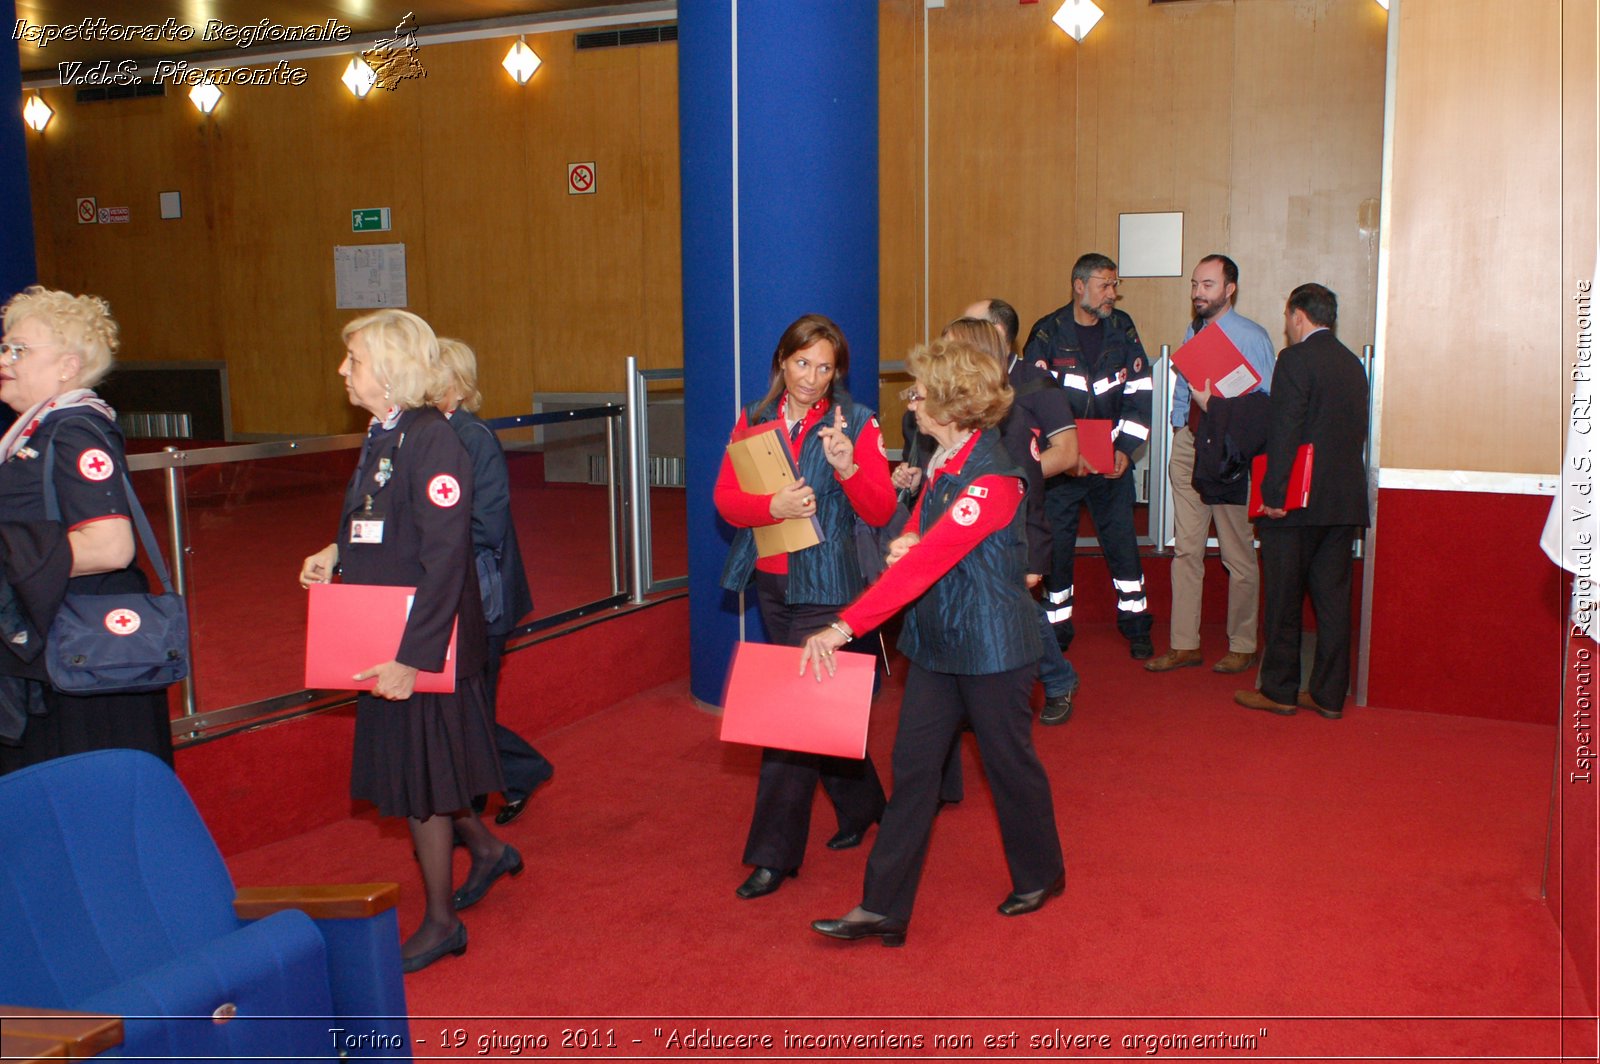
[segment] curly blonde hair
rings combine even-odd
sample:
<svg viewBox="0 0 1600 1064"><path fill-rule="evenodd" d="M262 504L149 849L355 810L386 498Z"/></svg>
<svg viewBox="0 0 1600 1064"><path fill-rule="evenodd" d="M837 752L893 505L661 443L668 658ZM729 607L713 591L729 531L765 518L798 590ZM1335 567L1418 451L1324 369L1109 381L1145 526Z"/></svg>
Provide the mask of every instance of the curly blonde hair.
<svg viewBox="0 0 1600 1064"><path fill-rule="evenodd" d="M930 345L918 345L908 354L907 367L924 391L923 406L925 413L939 421L952 423L961 429L986 429L998 424L1010 410L1014 395L1004 368L994 357L961 340L942 339Z"/></svg>
<svg viewBox="0 0 1600 1064"><path fill-rule="evenodd" d="M109 304L102 298L90 295L77 295L33 284L7 301L2 311L4 329L9 331L26 319L36 319L49 329L53 338L68 354L77 356L80 364L77 383L86 388L92 388L106 376L114 365L114 355L120 346L118 325L111 315Z"/></svg>
<svg viewBox="0 0 1600 1064"><path fill-rule="evenodd" d="M357 318L345 325L341 335L346 344L358 333L364 333L374 375L387 389L389 401L401 409L410 409L432 404L436 400L442 367L438 340L431 326L418 315L405 310L383 309Z"/></svg>

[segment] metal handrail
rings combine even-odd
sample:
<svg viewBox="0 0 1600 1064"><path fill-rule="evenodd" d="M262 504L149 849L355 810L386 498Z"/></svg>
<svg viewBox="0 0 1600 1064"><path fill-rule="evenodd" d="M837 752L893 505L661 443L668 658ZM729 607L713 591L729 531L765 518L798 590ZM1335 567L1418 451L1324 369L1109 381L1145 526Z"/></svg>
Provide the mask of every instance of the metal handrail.
<svg viewBox="0 0 1600 1064"><path fill-rule="evenodd" d="M630 401L566 410L506 416L485 421L493 431L605 419L608 489L607 500L611 547L612 595L543 617L537 617L513 629L512 639L547 632L597 613L630 604L645 605L649 594L686 585L686 577L654 582L649 568L648 477L648 426L644 411L645 381L683 377L681 369L637 372L633 359L629 359L629 375L637 377L637 391L630 389ZM175 448L127 457L132 472L162 471L164 475L168 531L175 591L186 595L192 584L188 561L191 551L185 493L180 471L202 467L360 448L365 437L362 432L276 441L186 449ZM197 741L225 728L228 732L346 704L354 698L350 691L302 690L276 695L249 703L203 712L197 706L195 678L192 674L181 688L182 715L172 722L175 738ZM624 570L618 517L619 501L630 518L629 548L641 563ZM630 442L626 463L617 442L624 433Z"/></svg>

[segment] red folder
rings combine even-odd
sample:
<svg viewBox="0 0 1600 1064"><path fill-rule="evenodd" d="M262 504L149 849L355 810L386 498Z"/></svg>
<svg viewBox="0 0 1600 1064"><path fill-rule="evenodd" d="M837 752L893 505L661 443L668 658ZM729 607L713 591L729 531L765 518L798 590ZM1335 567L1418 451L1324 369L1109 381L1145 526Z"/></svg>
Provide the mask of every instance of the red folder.
<svg viewBox="0 0 1600 1064"><path fill-rule="evenodd" d="M1204 389L1206 381L1211 381L1213 393L1224 398L1233 398L1251 391L1261 383L1260 377L1219 325L1212 325L1200 330L1171 355L1172 364L1194 390Z"/></svg>
<svg viewBox="0 0 1600 1064"><path fill-rule="evenodd" d="M305 687L312 689L340 689L373 690L376 678L357 682L352 676L396 657L415 593L415 587L354 584L313 584L309 589L305 676ZM453 627L443 672L418 672L414 689L419 692L450 693L455 690L456 654L456 631Z"/></svg>
<svg viewBox="0 0 1600 1064"><path fill-rule="evenodd" d="M812 668L799 675L801 648L749 642L737 644L724 693L721 740L855 759L864 758L875 663L874 654L835 652L836 674L818 681Z"/></svg>
<svg viewBox="0 0 1600 1064"><path fill-rule="evenodd" d="M1299 446L1291 469L1283 509L1290 511L1301 509L1307 505L1312 481L1314 445L1307 443ZM1262 515L1263 507L1261 488L1265 475L1268 459L1266 454L1260 454L1252 460L1248 516L1253 519Z"/></svg>
<svg viewBox="0 0 1600 1064"><path fill-rule="evenodd" d="M1098 472L1104 474L1113 471L1115 450L1112 437L1113 420L1105 419L1078 419L1076 423L1080 456Z"/></svg>

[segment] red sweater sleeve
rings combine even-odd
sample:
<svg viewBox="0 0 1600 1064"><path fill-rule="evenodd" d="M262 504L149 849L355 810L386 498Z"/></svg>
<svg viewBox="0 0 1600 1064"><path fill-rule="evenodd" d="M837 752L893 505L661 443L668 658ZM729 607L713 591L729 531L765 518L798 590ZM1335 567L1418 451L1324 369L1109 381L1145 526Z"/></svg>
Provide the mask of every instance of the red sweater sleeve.
<svg viewBox="0 0 1600 1064"><path fill-rule="evenodd" d="M835 470L834 475L841 485L852 507L861 518L873 527L882 527L888 524L897 509L897 497L891 479L877 418L873 416L861 431L855 443L854 461L857 466L856 473L847 479L841 478Z"/></svg>
<svg viewBox="0 0 1600 1064"><path fill-rule="evenodd" d="M876 628L906 605L922 595L987 536L1009 525L1024 497L1025 487L1023 481L1000 474L980 477L950 507L907 554L887 569L882 577L841 613L841 619L857 634ZM971 494L977 488L983 495Z"/></svg>
<svg viewBox="0 0 1600 1064"><path fill-rule="evenodd" d="M754 527L772 525L780 522L771 515L771 495L748 493L741 490L730 460L725 451L723 456L713 494L714 505L720 516L730 524L737 527ZM746 420L742 411L734 428L735 433L746 427Z"/></svg>

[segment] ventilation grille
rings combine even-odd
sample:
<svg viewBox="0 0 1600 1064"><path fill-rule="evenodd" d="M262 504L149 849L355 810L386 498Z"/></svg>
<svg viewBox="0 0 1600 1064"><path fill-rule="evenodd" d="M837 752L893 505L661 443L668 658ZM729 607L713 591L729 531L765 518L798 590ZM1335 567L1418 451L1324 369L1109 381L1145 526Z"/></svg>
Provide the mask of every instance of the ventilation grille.
<svg viewBox="0 0 1600 1064"><path fill-rule="evenodd" d="M104 85L79 88L76 92L76 103L84 103L147 97L161 97L166 95L166 87L164 83L141 82L127 85Z"/></svg>
<svg viewBox="0 0 1600 1064"><path fill-rule="evenodd" d="M575 41L578 50L673 42L678 40L678 28L675 24L589 32L576 34Z"/></svg>
<svg viewBox="0 0 1600 1064"><path fill-rule="evenodd" d="M680 456L650 455L648 466L649 483L651 487L685 488L685 459ZM590 455L589 460L589 484L608 484L606 459L604 455Z"/></svg>
<svg viewBox="0 0 1600 1064"><path fill-rule="evenodd" d="M126 438L172 439L193 439L193 434L190 414L186 412L134 412L118 414L118 422Z"/></svg>

